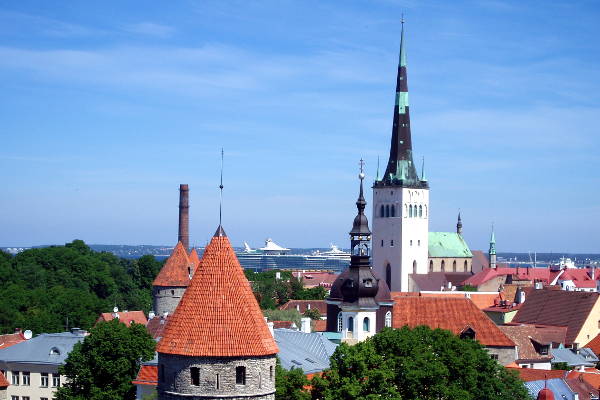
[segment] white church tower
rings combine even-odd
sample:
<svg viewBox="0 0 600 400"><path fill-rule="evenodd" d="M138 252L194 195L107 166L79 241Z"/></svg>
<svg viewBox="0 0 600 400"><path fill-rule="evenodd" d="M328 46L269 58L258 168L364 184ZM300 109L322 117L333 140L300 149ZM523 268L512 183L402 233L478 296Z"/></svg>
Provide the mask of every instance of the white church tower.
<svg viewBox="0 0 600 400"><path fill-rule="evenodd" d="M384 278L391 291L409 291L408 275L412 273L423 274L428 273L429 195L429 186L423 171L419 178L413 159L410 124L405 50L404 45L404 24L402 21L402 29L392 134L389 160L384 175L376 178L373 188L373 208L372 265L378 275Z"/></svg>

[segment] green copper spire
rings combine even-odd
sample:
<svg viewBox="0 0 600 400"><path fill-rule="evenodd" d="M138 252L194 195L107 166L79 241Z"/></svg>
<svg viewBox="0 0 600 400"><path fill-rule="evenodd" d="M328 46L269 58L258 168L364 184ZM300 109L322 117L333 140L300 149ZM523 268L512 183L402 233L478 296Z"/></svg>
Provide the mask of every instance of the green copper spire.
<svg viewBox="0 0 600 400"><path fill-rule="evenodd" d="M489 254L492 255L492 254L495 255L496 253L496 245L494 229L493 224L492 226L492 230L490 239L490 243Z"/></svg>

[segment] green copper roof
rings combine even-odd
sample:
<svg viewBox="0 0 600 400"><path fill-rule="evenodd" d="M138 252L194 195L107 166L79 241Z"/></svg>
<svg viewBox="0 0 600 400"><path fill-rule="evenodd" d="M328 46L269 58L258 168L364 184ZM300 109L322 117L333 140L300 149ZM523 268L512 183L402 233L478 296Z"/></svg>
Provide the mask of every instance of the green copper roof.
<svg viewBox="0 0 600 400"><path fill-rule="evenodd" d="M429 232L429 257L446 258L473 257L473 256L467 244L464 240L461 235L453 232Z"/></svg>
<svg viewBox="0 0 600 400"><path fill-rule="evenodd" d="M490 243L489 254L496 254L496 247L495 234L492 226L492 231L490 239Z"/></svg>
<svg viewBox="0 0 600 400"><path fill-rule="evenodd" d="M399 60L399 64L402 68L407 66L406 57L406 53L404 47L405 47L404 40L404 22L402 22L401 36L400 53Z"/></svg>

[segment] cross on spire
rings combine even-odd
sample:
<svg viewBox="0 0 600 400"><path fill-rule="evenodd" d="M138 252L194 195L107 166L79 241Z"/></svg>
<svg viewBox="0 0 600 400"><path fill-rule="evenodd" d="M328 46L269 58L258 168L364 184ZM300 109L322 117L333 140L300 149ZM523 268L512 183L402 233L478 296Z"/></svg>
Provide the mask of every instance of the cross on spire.
<svg viewBox="0 0 600 400"><path fill-rule="evenodd" d="M363 172L364 174L364 167L365 163L363 159L361 158L359 162L360 170L361 175Z"/></svg>

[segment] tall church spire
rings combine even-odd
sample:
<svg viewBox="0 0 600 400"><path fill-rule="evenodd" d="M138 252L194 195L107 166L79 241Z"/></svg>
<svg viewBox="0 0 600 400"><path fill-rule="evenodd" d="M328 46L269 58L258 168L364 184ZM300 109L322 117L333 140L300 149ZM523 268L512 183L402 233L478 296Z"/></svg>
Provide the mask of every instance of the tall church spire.
<svg viewBox="0 0 600 400"><path fill-rule="evenodd" d="M402 25L400 49L399 62L397 74L396 97L394 109L394 113L392 134L389 158L385 173L380 182L385 185L423 187L427 187L427 184L419 178L414 164L412 152L412 143L410 125L407 76L407 67L404 34L404 21L402 18Z"/></svg>
<svg viewBox="0 0 600 400"><path fill-rule="evenodd" d="M462 235L462 228L463 228L460 211L459 211L458 215L458 219L456 227L457 229L457 234Z"/></svg>

